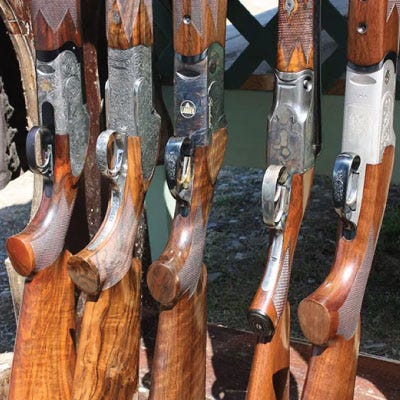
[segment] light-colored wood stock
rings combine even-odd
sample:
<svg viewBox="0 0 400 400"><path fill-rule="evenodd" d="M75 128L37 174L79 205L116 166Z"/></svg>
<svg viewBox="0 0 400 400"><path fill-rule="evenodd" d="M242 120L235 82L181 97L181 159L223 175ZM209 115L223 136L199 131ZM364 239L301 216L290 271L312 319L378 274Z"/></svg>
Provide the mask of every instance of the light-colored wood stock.
<svg viewBox="0 0 400 400"><path fill-rule="evenodd" d="M200 54L209 47L210 43L217 42L224 46L225 41L226 21L226 10L227 0L202 0L195 2L188 0L177 0L173 2L174 4L174 10L173 14L174 22L174 48L176 53L186 56L195 56Z"/></svg>
<svg viewBox="0 0 400 400"><path fill-rule="evenodd" d="M360 277L366 274L366 278L369 272L384 213L393 165L394 151L393 145L385 149L381 163L376 165L367 165L361 210L355 238L351 240L341 237L338 242L335 261L330 273L318 289L300 303L298 311L301 328L305 336L314 344L323 345L338 334L344 334L340 329L346 332L352 331L355 333L366 282ZM348 303L350 311L340 316L340 309ZM352 335L347 336L348 341Z"/></svg>
<svg viewBox="0 0 400 400"><path fill-rule="evenodd" d="M46 193L43 191L41 203L35 215L26 228L20 233L9 238L6 243L7 250L11 261L16 271L22 275L27 276L34 272L45 268L54 262L63 250L65 238L77 192L76 184L78 179L72 175L69 157L69 152L68 135L55 135L55 144L56 150L54 172L54 182L51 197L47 197Z"/></svg>
<svg viewBox="0 0 400 400"><path fill-rule="evenodd" d="M98 399L107 400L130 400L138 389L138 372L140 337L140 304L141 264L138 259L133 259L131 268L121 281L111 288L102 292L96 302L86 301L77 354L77 361L75 371L72 400L80 400Z"/></svg>
<svg viewBox="0 0 400 400"><path fill-rule="evenodd" d="M215 181L222 163L227 139L227 129L223 128L213 134L211 144L207 147L197 147L194 156L193 185L191 202L189 215L185 216L180 215L177 208L168 242L161 256L150 266L147 276L148 287L153 297L163 305L169 306L176 302L188 290L194 290L197 286L197 280L200 275L207 221L211 206ZM187 275L191 278L186 279Z"/></svg>
<svg viewBox="0 0 400 400"><path fill-rule="evenodd" d="M55 263L35 274L32 279L25 284L22 306L17 331L10 385L9 400L67 400L71 399L71 390L75 361L75 349L74 345L75 327L75 308L74 287L68 275L66 268L66 262L70 254L65 251Z"/></svg>
<svg viewBox="0 0 400 400"><path fill-rule="evenodd" d="M204 264L196 292L190 298L187 294L181 298L173 308L169 309L162 307L160 311L155 350L153 359L151 384L149 400L175 400L179 399L192 400L205 399L205 374L206 352L206 290L207 274Z"/></svg>
<svg viewBox="0 0 400 400"><path fill-rule="evenodd" d="M121 202L111 228L107 231L109 224L109 214L114 205L110 203L104 220L90 245L72 257L68 263L70 275L76 285L87 294L94 297L99 295L100 291L109 288L120 281L130 268L138 221L142 211L145 191L149 183L144 184L142 176L140 138L136 136L129 136L127 140L127 177ZM94 248L93 245L100 236L104 236ZM107 232L105 237L103 231Z"/></svg>
<svg viewBox="0 0 400 400"><path fill-rule="evenodd" d="M360 336L360 323L358 323L356 333L351 339L347 340L340 336L337 336L329 342L328 346L312 346L310 358L305 382L303 388L301 400L315 400L319 399L328 400L352 400L354 395L354 388L357 368L358 352Z"/></svg>
<svg viewBox="0 0 400 400"><path fill-rule="evenodd" d="M249 379L246 400L258 400L262 399L275 400L289 400L289 378L290 356L290 306L287 302L282 315L279 321L271 342L266 342L259 336L256 345Z"/></svg>
<svg viewBox="0 0 400 400"><path fill-rule="evenodd" d="M106 7L107 35L108 46L112 48L121 49L127 49L134 46L141 45L151 46L153 42L153 32L152 0L133 0L121 2L114 0L106 0Z"/></svg>
<svg viewBox="0 0 400 400"><path fill-rule="evenodd" d="M369 66L380 63L389 52L398 53L399 8L398 0L384 0L380 1L349 1L348 28L348 60L354 64L360 66Z"/></svg>

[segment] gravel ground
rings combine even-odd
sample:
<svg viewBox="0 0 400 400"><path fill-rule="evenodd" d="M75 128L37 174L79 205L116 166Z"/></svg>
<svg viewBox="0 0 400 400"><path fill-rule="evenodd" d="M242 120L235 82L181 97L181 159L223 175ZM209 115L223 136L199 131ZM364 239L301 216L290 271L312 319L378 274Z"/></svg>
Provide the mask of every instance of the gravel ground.
<svg viewBox="0 0 400 400"><path fill-rule="evenodd" d="M221 171L215 194L214 202L208 226L205 260L208 267L208 321L240 329L247 329L246 312L263 273L268 235L268 231L263 223L260 208L260 192L263 170L232 167L224 167ZM398 316L400 305L400 295L398 289L400 282L400 271L398 267L400 256L400 210L399 205L400 185L393 185L390 191L387 210L366 293L362 316L362 336L361 351L400 360L400 322ZM317 288L329 271L334 258L337 219L332 207L330 178L323 176L315 176L310 203L299 236L293 267L289 296L292 307L292 337L302 338L297 319L297 303ZM32 184L32 174L25 174L17 186L13 181L0 195L0 266L6 256L3 243L8 236L24 227L29 217L30 204L29 199L30 189L22 196L18 187L30 188ZM6 271L0 267L0 352L12 350L15 326Z"/></svg>

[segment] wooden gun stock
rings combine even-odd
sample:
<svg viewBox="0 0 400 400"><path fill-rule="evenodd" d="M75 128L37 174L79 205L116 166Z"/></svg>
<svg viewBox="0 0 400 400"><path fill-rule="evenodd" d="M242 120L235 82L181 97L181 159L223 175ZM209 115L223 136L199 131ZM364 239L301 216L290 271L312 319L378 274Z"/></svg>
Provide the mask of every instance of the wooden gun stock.
<svg viewBox="0 0 400 400"><path fill-rule="evenodd" d="M27 276L48 266L55 261L62 251L76 195L76 184L81 171L79 167L72 170L70 157L71 133L64 130L69 123L54 127L58 114L66 110L58 110L59 100L51 94L57 90L54 85L63 85L63 78L71 78L71 85L64 85L63 94L75 91L74 96L82 95L80 83L75 80L80 71L55 71L49 60L57 61L57 56L65 54L65 50L70 48L76 55L60 61L71 63L71 68L79 68L79 61L75 58L80 57L78 47L82 43L80 28L80 9L78 3L74 0L59 3L50 10L43 0L31 1L31 11L35 45L37 58L38 86L39 99L41 103L41 123L47 126L52 131L54 150L41 149L49 156L48 152L53 152L54 164L50 173L53 177L44 180L44 189L42 199L37 212L29 225L20 233L8 239L6 246L14 268L21 274ZM30 135L28 145L32 154L37 141L36 135ZM46 74L54 72L54 77L47 78ZM68 119L70 114L63 117ZM46 100L40 100L42 96ZM29 157L35 158L34 154ZM77 65L73 64L77 60Z"/></svg>
<svg viewBox="0 0 400 400"><path fill-rule="evenodd" d="M258 337L248 386L247 399L288 399L290 316L287 296L293 259L299 230L310 195L314 171L314 158L319 153L320 143L319 85L319 60L318 41L320 28L319 1L301 1L289 2L280 0L278 11L278 41L275 96L273 108L268 121L267 168L263 183L263 203L264 219L271 229L265 273L248 311L249 324ZM284 121L294 121L289 124Z"/></svg>
<svg viewBox="0 0 400 400"><path fill-rule="evenodd" d="M175 214L169 240L161 256L150 266L147 276L147 282L151 294L161 305L152 374L150 399L182 399L197 400L205 397L206 321L206 270L203 264L203 252L208 218L211 206L215 182L222 163L227 139L226 123L223 108L224 45L226 18L226 1L202 0L195 2L185 0L174 2L175 95L175 135L168 141L164 158L168 185L176 200Z"/></svg>
<svg viewBox="0 0 400 400"><path fill-rule="evenodd" d="M107 165L104 169L105 174L112 178L112 190L106 216L98 232L88 246L69 260L70 275L76 285L87 294L93 297L116 284L122 279L130 268L138 221L142 212L145 193L149 185L156 163L159 151L160 133L158 113L153 113L151 75L151 51L152 37L152 7L148 2L130 1L126 3L124 8L119 8L119 3L108 0L106 6L110 77L107 103L108 107L108 130L100 136L97 143L98 157L101 153ZM126 93L119 93L116 84L128 86L127 105L121 105L121 97ZM119 139L122 156L117 154L113 160L112 150L122 132L125 138ZM123 58L129 58L129 53L131 58L129 62L133 65L143 53L143 59L137 61L145 66L132 69ZM120 169L115 172L111 166L118 164L118 157L122 158ZM146 86L137 93L137 88L145 80ZM149 143L152 139L156 149L150 149ZM149 102L142 103L141 96ZM139 110L133 117L132 111ZM126 125L133 130L128 132ZM148 169L142 168L145 162ZM145 120L151 120L152 125Z"/></svg>
<svg viewBox="0 0 400 400"><path fill-rule="evenodd" d="M37 88L40 118L43 127L31 129L29 140L31 167L42 173L44 185L42 199L37 213L24 231L8 240L7 247L13 265L19 273L29 276L24 289L23 303L18 325L11 378L9 399L22 400L70 399L75 360L75 300L74 287L67 273L66 263L70 253L64 249L66 236L76 195L76 185L82 169L85 155L85 141L87 137L83 87L81 80L81 59L79 47L81 43L79 3L74 1L53 3L50 10L45 1L31 1L32 22L36 51ZM35 156L36 141L39 137L46 141L40 150L43 154L44 165L38 165ZM80 153L76 160L71 159L71 144L79 147ZM69 114L70 107L74 109L74 113Z"/></svg>
<svg viewBox="0 0 400 400"><path fill-rule="evenodd" d="M169 240L161 256L150 267L147 276L147 282L152 296L159 302L165 306L170 306L176 303L187 292L193 294L196 289L198 280L200 276L208 216L210 211L215 181L223 159L227 138L226 128L213 133L212 141L209 147L200 147L196 149L194 157L194 170L193 193L189 216L182 216L177 211L171 228Z"/></svg>
<svg viewBox="0 0 400 400"><path fill-rule="evenodd" d="M340 233L337 244L335 261L329 274L319 288L300 303L298 311L300 323L303 333L314 345L310 361L302 399L315 399L317 391L323 398L349 400L353 397L360 333L360 311L385 209L393 165L395 136L393 130L393 111L399 28L398 4L394 1L374 2L349 1L348 64L346 82L344 126L343 130L342 153L335 162L334 175L334 201L336 210L341 218ZM353 121L360 121L370 118L362 129L363 135L359 134L360 126ZM341 385L331 385L330 390L322 388L334 378Z"/></svg>

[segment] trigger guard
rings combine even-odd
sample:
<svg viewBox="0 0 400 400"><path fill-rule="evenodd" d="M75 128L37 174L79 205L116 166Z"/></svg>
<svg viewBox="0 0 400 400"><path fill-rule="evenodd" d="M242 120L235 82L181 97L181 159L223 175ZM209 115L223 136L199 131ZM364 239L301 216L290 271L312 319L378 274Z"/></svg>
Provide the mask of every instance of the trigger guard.
<svg viewBox="0 0 400 400"><path fill-rule="evenodd" d="M26 153L28 165L31 170L35 173L39 173L46 176L51 176L53 171L53 154L54 149L52 132L48 128L40 126L33 126L29 131L27 135L26 142ZM37 140L37 136L40 136L41 154L44 150L45 159L42 165L38 164L36 155L37 151L36 146ZM50 153L48 152L50 146Z"/></svg>
<svg viewBox="0 0 400 400"><path fill-rule="evenodd" d="M111 129L107 129L100 134L97 140L96 147L96 161L99 169L102 174L107 178L114 180L117 178L122 168L125 150L125 139L126 135ZM117 159L116 164L114 168L110 168L108 160L108 146L112 140L117 146Z"/></svg>

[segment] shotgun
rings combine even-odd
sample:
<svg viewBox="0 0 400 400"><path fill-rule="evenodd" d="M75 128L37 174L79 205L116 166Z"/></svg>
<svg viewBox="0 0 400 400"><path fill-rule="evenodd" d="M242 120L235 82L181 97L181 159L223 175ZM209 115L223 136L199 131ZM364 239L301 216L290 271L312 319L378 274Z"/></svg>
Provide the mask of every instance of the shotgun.
<svg viewBox="0 0 400 400"><path fill-rule="evenodd" d="M72 378L75 361L74 336L75 325L74 320L74 287L67 273L66 262L70 254L65 248L65 239L77 192L77 185L85 160L88 136L88 123L82 78L82 62L80 16L79 2L71 0L55 2L50 5L42 0L32 0L31 12L36 54L37 91L40 126L31 128L27 137L27 155L30 168L43 176L43 192L39 208L29 225L20 233L8 239L6 244L10 259L17 272L28 277L24 288L23 303L18 325L10 387L9 399L70 399Z"/></svg>
<svg viewBox="0 0 400 400"><path fill-rule="evenodd" d="M226 1L206 0L193 2L183 0L173 2L174 28L175 129L174 136L167 143L165 154L166 177L169 188L176 201L175 215L172 224L169 240L161 256L150 266L147 276L147 282L151 294L161 305L152 370L150 399L205 399L206 319L206 269L202 263L207 221L211 206L215 182L222 163L227 139L226 123L223 107L224 50L226 18Z"/></svg>
<svg viewBox="0 0 400 400"><path fill-rule="evenodd" d="M308 0L290 1L280 0L278 10L278 38L277 61L275 74L276 80L273 107L268 119L267 152L267 166L262 185L262 208L264 221L270 229L270 235L265 272L248 312L249 325L258 337L248 386L247 399L288 399L290 319L290 310L287 301L287 295L293 258L298 234L310 194L313 179L315 158L320 150L319 47L320 17L320 0Z"/></svg>
<svg viewBox="0 0 400 400"><path fill-rule="evenodd" d="M138 389L138 371L140 340L141 261L132 257L138 224L142 213L145 193L150 184L159 154L161 119L153 105L152 60L153 26L151 1L130 0L123 3L107 0L105 6L108 53L108 80L106 88L107 129L99 135L96 148L98 165L102 173L110 180L111 192L105 219L93 239L82 251L71 257L68 263L69 274L75 283L89 297L84 310L78 347L72 399L131 399Z"/></svg>
<svg viewBox="0 0 400 400"><path fill-rule="evenodd" d="M336 257L330 273L318 289L300 303L298 310L301 328L305 336L314 345L302 399L353 399L360 334L360 312L365 289L385 209L393 165L395 138L393 127L393 111L395 98L396 69L398 49L400 5L398 1L366 2L351 0L349 4L348 23L348 62L346 76L345 109L342 142L342 153L336 158L333 174L333 195L334 207L340 218L339 235L337 242ZM328 382L341 382L334 386Z"/></svg>

